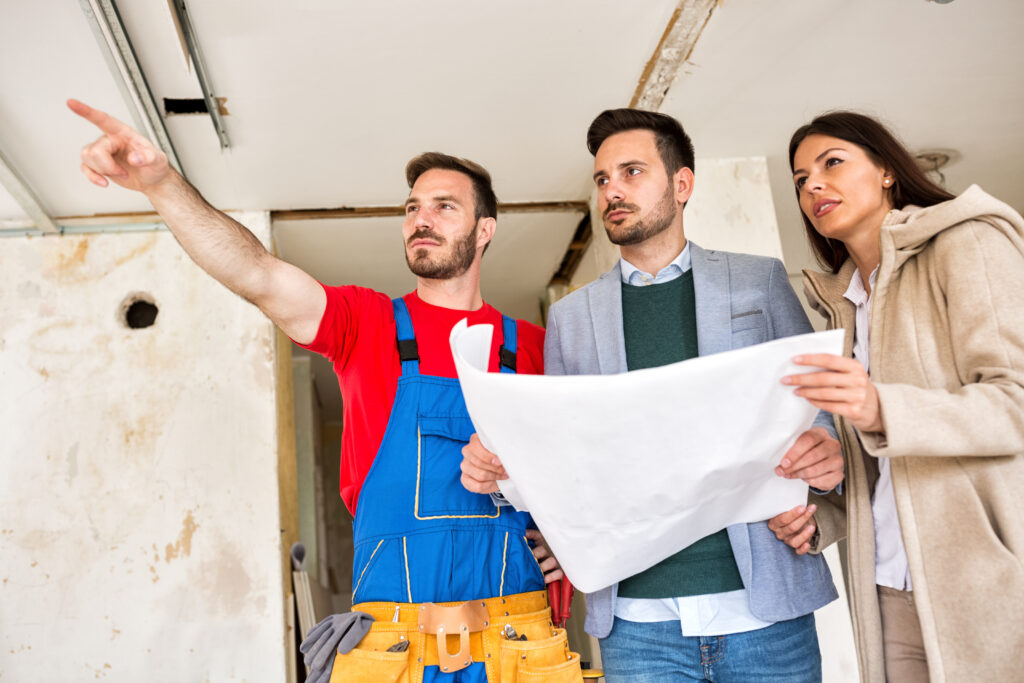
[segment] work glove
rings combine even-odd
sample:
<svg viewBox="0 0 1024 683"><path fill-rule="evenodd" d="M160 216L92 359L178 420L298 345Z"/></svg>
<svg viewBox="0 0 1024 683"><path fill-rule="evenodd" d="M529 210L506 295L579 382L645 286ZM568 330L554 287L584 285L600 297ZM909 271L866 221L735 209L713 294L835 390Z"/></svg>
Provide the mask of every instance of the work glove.
<svg viewBox="0 0 1024 683"><path fill-rule="evenodd" d="M310 669L306 680L310 683L329 683L336 654L347 654L359 643L370 629L375 618L369 614L357 611L331 615L322 620L311 629L299 647L304 656L304 663Z"/></svg>

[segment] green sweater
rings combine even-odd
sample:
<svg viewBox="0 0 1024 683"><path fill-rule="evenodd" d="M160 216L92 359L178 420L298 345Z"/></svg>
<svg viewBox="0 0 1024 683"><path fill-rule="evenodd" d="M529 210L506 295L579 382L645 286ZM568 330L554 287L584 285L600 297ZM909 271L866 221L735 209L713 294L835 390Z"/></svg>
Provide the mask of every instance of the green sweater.
<svg viewBox="0 0 1024 683"><path fill-rule="evenodd" d="M698 356L698 343L692 270L669 282L640 287L622 284L622 303L626 353L628 370L658 367ZM664 598L711 594L742 589L743 585L726 531L722 530L696 542L683 550L641 573L619 583L618 596L630 598Z"/></svg>

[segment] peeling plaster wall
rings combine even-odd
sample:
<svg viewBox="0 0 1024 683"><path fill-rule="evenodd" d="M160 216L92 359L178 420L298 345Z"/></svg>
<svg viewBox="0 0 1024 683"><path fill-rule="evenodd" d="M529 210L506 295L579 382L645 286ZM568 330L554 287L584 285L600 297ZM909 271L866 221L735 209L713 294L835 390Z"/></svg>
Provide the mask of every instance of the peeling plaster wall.
<svg viewBox="0 0 1024 683"><path fill-rule="evenodd" d="M0 239L0 640L0 680L284 681L285 639L281 567L273 326L256 310L196 268L168 232ZM118 318L123 299L132 292L146 292L160 310L153 327L131 331ZM270 219L265 212L235 215L267 243Z"/></svg>
<svg viewBox="0 0 1024 683"><path fill-rule="evenodd" d="M740 252L782 258L783 254L765 157L727 159L696 159L695 190L685 209L684 225L687 237L705 248Z"/></svg>

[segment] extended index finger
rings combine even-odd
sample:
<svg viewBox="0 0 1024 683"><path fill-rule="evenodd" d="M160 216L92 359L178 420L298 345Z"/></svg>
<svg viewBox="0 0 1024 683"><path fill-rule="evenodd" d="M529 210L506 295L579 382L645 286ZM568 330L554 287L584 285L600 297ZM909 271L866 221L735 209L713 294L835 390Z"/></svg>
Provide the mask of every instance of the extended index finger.
<svg viewBox="0 0 1024 683"><path fill-rule="evenodd" d="M92 123L105 133L114 135L122 133L128 126L119 120L100 110L91 107L80 101L73 99L68 99L66 103L69 108L76 114Z"/></svg>

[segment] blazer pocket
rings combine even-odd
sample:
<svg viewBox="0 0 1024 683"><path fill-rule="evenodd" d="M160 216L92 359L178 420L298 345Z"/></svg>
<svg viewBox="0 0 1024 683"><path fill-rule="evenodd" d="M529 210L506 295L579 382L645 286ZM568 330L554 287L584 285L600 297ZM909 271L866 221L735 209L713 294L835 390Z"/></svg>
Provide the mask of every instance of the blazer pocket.
<svg viewBox="0 0 1024 683"><path fill-rule="evenodd" d="M763 310L754 310L733 314L731 321L731 348L736 349L761 343L766 342L766 319Z"/></svg>

